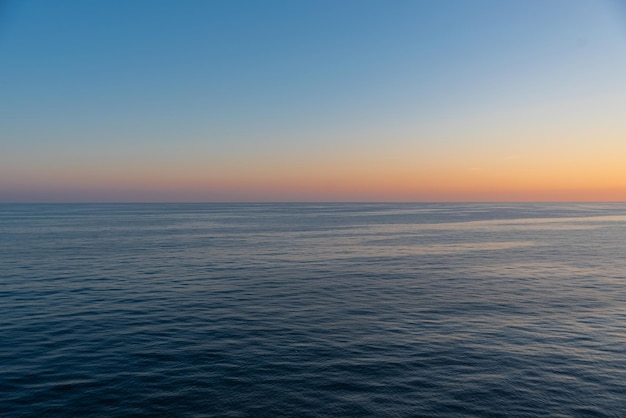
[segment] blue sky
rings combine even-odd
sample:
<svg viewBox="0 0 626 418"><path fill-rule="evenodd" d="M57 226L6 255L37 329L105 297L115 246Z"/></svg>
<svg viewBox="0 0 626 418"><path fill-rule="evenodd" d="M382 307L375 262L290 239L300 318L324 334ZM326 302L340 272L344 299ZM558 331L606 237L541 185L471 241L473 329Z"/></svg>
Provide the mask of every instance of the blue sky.
<svg viewBox="0 0 626 418"><path fill-rule="evenodd" d="M437 199L436 186L446 192L439 198L467 200L472 188L451 179L466 170L489 170L491 176L505 175L497 161L528 156L529 166L544 175L550 164L542 161L546 147L558 166L560 150L574 149L563 165L576 165L594 140L602 152L593 159L594 166L622 164L614 155L625 150L621 124L626 86L626 16L620 2L588 0L460 1L135 1L11 1L3 8L0 35L0 75L2 126L0 130L0 200L411 200ZM615 170L598 177L597 189L603 182L622 191ZM483 194L487 177L474 183L477 199L499 197ZM374 168L385 182L370 190L358 183L371 184ZM555 183L550 187L570 190L577 186ZM418 168L432 165L432 171L425 174ZM401 176L405 189L394 190ZM522 186L530 194L533 184Z"/></svg>

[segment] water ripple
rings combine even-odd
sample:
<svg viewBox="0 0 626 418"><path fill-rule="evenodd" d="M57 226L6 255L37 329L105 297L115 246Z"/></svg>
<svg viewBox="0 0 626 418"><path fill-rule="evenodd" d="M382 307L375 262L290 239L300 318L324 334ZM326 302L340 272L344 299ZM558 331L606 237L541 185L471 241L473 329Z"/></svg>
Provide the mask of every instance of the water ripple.
<svg viewBox="0 0 626 418"><path fill-rule="evenodd" d="M0 335L0 417L34 416L347 417L569 416L622 417L626 408L626 267L623 242L626 235L626 204L336 204L146 205L0 205Z"/></svg>

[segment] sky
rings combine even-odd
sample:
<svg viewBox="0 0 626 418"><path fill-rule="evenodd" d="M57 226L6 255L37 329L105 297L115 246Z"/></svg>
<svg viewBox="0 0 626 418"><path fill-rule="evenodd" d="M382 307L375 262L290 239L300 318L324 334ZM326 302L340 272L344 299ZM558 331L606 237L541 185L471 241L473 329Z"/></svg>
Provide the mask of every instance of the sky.
<svg viewBox="0 0 626 418"><path fill-rule="evenodd" d="M62 1L5 1L0 3L0 202L335 201L626 201L626 0L412 0L258 0L172 1L152 0Z"/></svg>

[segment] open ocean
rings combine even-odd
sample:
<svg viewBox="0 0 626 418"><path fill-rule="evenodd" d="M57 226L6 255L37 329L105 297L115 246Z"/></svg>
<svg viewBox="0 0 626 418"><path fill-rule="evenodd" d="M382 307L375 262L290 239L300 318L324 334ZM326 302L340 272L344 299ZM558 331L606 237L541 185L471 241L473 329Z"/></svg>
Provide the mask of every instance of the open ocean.
<svg viewBox="0 0 626 418"><path fill-rule="evenodd" d="M0 204L0 417L136 416L203 417L626 417L626 204L317 204Z"/></svg>

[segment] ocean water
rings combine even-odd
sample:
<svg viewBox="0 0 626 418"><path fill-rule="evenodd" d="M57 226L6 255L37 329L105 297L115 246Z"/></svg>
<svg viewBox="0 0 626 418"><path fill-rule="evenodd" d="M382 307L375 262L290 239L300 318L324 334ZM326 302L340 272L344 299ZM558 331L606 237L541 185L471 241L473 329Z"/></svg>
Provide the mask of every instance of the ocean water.
<svg viewBox="0 0 626 418"><path fill-rule="evenodd" d="M626 417L626 204L150 204L0 205L0 417L133 416L196 417Z"/></svg>

